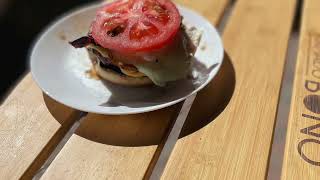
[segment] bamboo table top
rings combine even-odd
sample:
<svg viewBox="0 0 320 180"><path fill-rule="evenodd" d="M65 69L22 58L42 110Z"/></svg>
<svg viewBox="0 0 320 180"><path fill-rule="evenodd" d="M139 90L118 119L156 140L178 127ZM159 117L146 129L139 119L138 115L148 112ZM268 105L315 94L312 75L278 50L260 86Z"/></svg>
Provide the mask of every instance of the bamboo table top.
<svg viewBox="0 0 320 180"><path fill-rule="evenodd" d="M319 179L320 173L320 0L304 0L300 10L296 0L185 0L176 0L177 3L193 9L207 18L221 30L225 51L225 59L220 71L213 81L203 90L197 94L192 105L191 100L160 110L142 114L119 116L110 116L81 112L58 103L41 92L28 72L11 91L0 107L0 179L155 179L293 179ZM288 116L280 119L281 99L290 92L284 87L288 80L284 76L289 61L296 62L295 71L292 75L294 80ZM298 24L296 56L293 60L287 56L294 30L296 20L300 20ZM179 124L178 117L182 115L186 117L186 123ZM282 141L277 138L282 137Z"/></svg>

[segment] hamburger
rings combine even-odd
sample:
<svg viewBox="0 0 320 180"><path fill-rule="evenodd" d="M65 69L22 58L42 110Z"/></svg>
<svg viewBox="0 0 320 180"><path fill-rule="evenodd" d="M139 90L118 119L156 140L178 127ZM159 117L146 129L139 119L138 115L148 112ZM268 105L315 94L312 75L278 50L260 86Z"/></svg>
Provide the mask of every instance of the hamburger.
<svg viewBox="0 0 320 180"><path fill-rule="evenodd" d="M200 37L195 28L187 28L182 22L182 18L176 6L169 0L117 0L111 3L105 4L98 10L87 35L70 42L71 45L76 48L86 48L92 63L93 70L103 79L116 84L127 86L142 86L154 84L158 86L164 86L169 82L175 81L186 78L190 72L193 56Z"/></svg>

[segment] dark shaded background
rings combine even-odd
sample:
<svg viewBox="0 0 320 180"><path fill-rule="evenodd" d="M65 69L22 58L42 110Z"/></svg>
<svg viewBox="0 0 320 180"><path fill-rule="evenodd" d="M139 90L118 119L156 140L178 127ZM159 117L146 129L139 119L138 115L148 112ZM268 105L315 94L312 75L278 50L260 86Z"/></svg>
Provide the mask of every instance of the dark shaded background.
<svg viewBox="0 0 320 180"><path fill-rule="evenodd" d="M27 1L19 0L0 0L1 38L1 53L0 90L0 100L4 96L11 87L21 76L24 72L28 71L28 54L33 42L37 36L46 26L60 15L69 10L76 7L94 1L92 0L25 0Z"/></svg>

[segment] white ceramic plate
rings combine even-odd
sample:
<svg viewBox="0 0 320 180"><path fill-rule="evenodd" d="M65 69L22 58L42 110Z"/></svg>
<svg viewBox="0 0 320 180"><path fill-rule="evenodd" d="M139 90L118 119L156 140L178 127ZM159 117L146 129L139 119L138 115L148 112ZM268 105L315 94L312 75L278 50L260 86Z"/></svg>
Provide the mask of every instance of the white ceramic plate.
<svg viewBox="0 0 320 180"><path fill-rule="evenodd" d="M44 92L57 101L68 106L87 112L116 115L141 113L160 109L177 103L200 90L211 81L218 71L222 62L224 53L222 43L219 35L217 31L205 18L186 8L179 6L179 10L183 17L185 22L198 28L203 32L199 47L195 55L195 60L193 70L194 78L183 80L169 84L168 87L163 88L157 87L143 87L139 88L125 87L104 82L90 78L85 72L91 68L91 64L85 49L74 49L68 42L87 34L90 24L93 19L99 4L94 4L77 10L67 15L60 19L52 25L40 36L33 49L30 58L31 71L34 79Z"/></svg>

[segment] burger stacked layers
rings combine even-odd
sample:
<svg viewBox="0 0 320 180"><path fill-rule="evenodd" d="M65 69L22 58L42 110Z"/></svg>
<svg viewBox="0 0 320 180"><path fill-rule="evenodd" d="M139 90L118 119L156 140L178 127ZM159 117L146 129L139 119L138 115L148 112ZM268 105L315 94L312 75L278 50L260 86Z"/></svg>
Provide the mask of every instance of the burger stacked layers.
<svg viewBox="0 0 320 180"><path fill-rule="evenodd" d="M181 17L175 5L170 0L119 0L108 4L103 5L98 11L89 31L88 35L71 42L71 45L77 48L85 47L88 51L93 64L93 68L100 77L113 83L130 86L139 86L151 84L155 84L159 86L165 86L167 82L175 81L186 77L190 71L191 65L191 60L196 47L191 39L188 30L181 22Z"/></svg>

